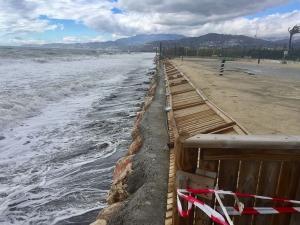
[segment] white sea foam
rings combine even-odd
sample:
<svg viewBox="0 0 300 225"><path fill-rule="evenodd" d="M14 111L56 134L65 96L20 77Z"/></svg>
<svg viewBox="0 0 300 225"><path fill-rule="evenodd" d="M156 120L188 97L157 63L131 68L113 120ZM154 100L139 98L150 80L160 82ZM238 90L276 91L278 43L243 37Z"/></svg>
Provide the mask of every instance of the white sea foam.
<svg viewBox="0 0 300 225"><path fill-rule="evenodd" d="M124 153L130 140L130 132L133 120L131 116L136 110L135 104L143 99L144 92L138 89L148 87L144 82L148 80L146 73L152 66L153 54L111 55L104 55L68 52L68 55L48 55L40 49L38 54L27 49L25 53L20 50L15 50L6 57L0 54L0 202L0 225L15 224L65 224L70 221L74 224L87 224L92 221L97 212L105 203L104 199L111 182L111 174L116 160ZM23 53L13 57L16 52Z"/></svg>

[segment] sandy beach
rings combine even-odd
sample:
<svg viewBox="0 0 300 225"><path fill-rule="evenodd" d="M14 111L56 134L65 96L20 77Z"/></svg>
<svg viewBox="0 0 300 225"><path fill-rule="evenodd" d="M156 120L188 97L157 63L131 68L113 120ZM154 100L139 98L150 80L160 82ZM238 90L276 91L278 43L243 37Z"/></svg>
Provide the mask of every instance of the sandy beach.
<svg viewBox="0 0 300 225"><path fill-rule="evenodd" d="M281 64L277 61L266 60L262 60L259 66L256 60L244 60L230 61L226 62L224 75L219 77L220 60L216 59L192 58L184 58L184 60L177 59L171 60L182 72L190 78L197 88L201 89L210 100L236 120L252 134L281 134L300 135L300 64L296 63Z"/></svg>

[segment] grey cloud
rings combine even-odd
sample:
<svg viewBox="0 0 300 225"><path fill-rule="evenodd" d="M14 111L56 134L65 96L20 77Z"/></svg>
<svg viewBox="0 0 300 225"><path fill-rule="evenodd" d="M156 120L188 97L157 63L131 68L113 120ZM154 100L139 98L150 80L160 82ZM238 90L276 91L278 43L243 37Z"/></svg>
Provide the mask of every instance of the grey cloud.
<svg viewBox="0 0 300 225"><path fill-rule="evenodd" d="M195 14L199 14L207 16L214 15L219 15L237 13L244 14L256 12L261 10L287 2L286 0L255 0L251 1L247 0L153 0L145 0L141 1L131 0L120 0L119 5L130 11L143 12L148 12L171 13L178 13L187 12Z"/></svg>
<svg viewBox="0 0 300 225"><path fill-rule="evenodd" d="M31 15L31 14L37 7L37 6L34 2L30 2L25 0L0 0L0 8L8 13L8 12L14 14L18 14L26 17Z"/></svg>
<svg viewBox="0 0 300 225"><path fill-rule="evenodd" d="M57 29L60 25L50 25L48 21L39 19L39 15L45 15L50 18L61 19L70 19L80 22L93 29L103 33L109 33L114 35L125 36L144 33L178 33L190 36L196 36L210 32L228 33L252 35L258 26L261 37L266 37L273 29L273 34L278 36L286 34L286 26L292 26L294 22L299 21L300 17L300 12L296 11L293 13L277 14L272 17L268 17L249 19L245 18L244 16L287 2L283 0L214 0L119 0L118 3L106 0L16 0L0 0L0 36L7 34L14 34L14 36L22 36L18 34L29 32L41 32L48 29ZM114 6L124 10L124 14L114 14L110 11Z"/></svg>

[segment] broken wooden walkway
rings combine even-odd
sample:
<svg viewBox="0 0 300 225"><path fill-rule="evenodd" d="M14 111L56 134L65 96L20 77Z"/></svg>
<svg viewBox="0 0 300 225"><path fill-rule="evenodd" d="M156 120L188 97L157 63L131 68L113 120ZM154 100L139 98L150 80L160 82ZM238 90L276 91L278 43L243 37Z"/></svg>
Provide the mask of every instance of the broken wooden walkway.
<svg viewBox="0 0 300 225"><path fill-rule="evenodd" d="M221 189L254 194L285 197L291 199L300 197L300 166L299 159L294 159L280 149L275 150L271 149L260 148L261 145L255 148L244 150L233 145L227 146L227 152L224 153L223 148L217 147L214 148L207 146L203 148L197 144L198 139L204 134L218 134L220 138L226 135L226 140L230 137L234 138L237 135L246 135L249 133L233 119L206 98L202 91L196 88L189 79L172 64L168 61L164 61L164 68L166 87L167 111L169 133L170 158L170 164L168 194L165 225L178 224L202 225L211 224L211 221L199 210L195 209L189 218L180 218L177 212L175 202L176 197L175 193L176 187L184 188L187 184L191 187L198 188L215 188L216 184ZM276 216L266 216L256 217L252 216L234 217L234 225L291 225L300 224L299 216L283 215ZM210 196L203 200L212 207L216 206L214 199ZM246 200L244 204L261 205L261 201ZM225 199L224 204L233 204L233 200ZM298 140L296 137L296 146L290 146L298 149ZM261 139L264 144L265 139ZM291 152L293 155L297 152Z"/></svg>

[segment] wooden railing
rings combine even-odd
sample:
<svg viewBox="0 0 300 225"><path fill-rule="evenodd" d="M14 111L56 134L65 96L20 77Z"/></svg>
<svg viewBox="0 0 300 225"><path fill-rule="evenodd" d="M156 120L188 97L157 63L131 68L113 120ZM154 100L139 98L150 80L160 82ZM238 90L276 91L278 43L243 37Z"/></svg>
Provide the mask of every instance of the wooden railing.
<svg viewBox="0 0 300 225"><path fill-rule="evenodd" d="M177 136L175 142L175 155L176 183L175 188L184 188L187 186L195 188L215 188L216 186L220 189L266 196L281 197L289 199L300 199L300 136L285 136L271 135L267 136L255 135L201 134L182 140ZM300 216L297 214L292 215L288 214L280 215L238 216L234 218L234 225L293 225L300 224ZM199 210L195 209L189 218L183 218L179 217L175 206L174 211L173 224L185 224L202 225L211 224L211 220ZM263 201L255 201L252 199L242 199L246 206L275 206L273 202ZM214 208L216 204L213 198L207 196L204 200ZM224 204L233 206L234 200L224 198Z"/></svg>

